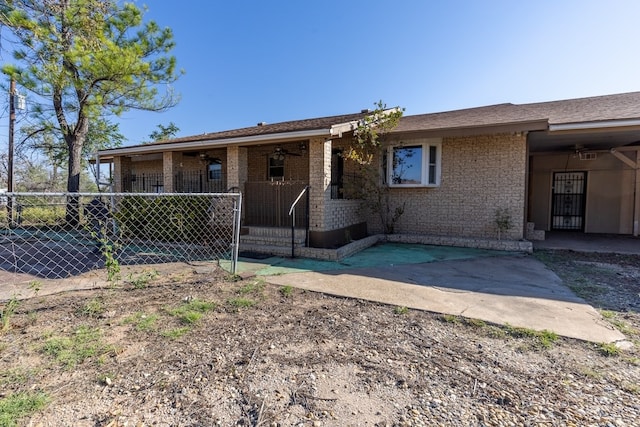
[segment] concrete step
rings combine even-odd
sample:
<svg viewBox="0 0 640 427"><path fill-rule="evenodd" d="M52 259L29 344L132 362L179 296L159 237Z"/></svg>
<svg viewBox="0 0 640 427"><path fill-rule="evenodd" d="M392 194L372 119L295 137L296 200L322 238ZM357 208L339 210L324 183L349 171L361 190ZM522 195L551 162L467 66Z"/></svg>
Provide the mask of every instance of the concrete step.
<svg viewBox="0 0 640 427"><path fill-rule="evenodd" d="M526 227L526 231L525 238L528 240L535 240L539 241L541 240L545 240L545 231L543 230L535 230L535 223L531 222L527 222Z"/></svg>
<svg viewBox="0 0 640 427"><path fill-rule="evenodd" d="M243 226L241 230L242 235L260 236L279 237L291 237L291 227L265 227L247 226ZM300 236L300 237L304 238L305 234L305 230L300 228L296 228L295 233L296 237Z"/></svg>
<svg viewBox="0 0 640 427"><path fill-rule="evenodd" d="M276 256L291 257L291 247L265 245L246 243L241 242L239 248L240 253L245 252L253 252L263 254L267 254Z"/></svg>
<svg viewBox="0 0 640 427"><path fill-rule="evenodd" d="M280 237L275 236L271 236L241 235L240 240L241 245L244 244L261 245L270 246L291 247L292 240L290 236ZM296 246L300 246L304 245L305 240L305 236L296 236L294 239L294 243Z"/></svg>

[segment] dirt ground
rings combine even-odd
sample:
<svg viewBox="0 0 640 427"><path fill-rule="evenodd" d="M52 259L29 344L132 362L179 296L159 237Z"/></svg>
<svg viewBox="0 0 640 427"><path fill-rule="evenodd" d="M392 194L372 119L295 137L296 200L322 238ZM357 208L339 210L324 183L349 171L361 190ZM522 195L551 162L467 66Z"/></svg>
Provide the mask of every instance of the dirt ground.
<svg viewBox="0 0 640 427"><path fill-rule="evenodd" d="M583 254L564 251L539 251L535 254L635 343L635 347L622 351L610 346L560 338L551 334L488 324L478 321L274 286L256 278L230 278L222 272L158 274L153 270L125 279L107 289L72 292L20 301L11 311L6 302L0 304L7 330L0 332L0 425L59 426L347 426L444 425L590 425L613 426L640 425L640 257L605 254ZM17 396L42 398L40 408L12 417L5 403Z"/></svg>

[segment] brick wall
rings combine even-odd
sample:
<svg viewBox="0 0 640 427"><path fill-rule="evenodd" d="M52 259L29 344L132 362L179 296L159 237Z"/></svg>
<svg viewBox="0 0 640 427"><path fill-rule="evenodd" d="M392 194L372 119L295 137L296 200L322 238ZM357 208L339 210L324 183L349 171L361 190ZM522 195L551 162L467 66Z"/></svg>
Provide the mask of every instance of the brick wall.
<svg viewBox="0 0 640 427"><path fill-rule="evenodd" d="M275 145L255 146L248 148L248 181L255 182L264 181L268 180L268 168L269 156L274 153L275 147L279 147L291 154L285 155L284 164L284 180L308 181L309 165L309 160L308 141L303 141L307 147L307 152L302 152L299 147L300 142Z"/></svg>
<svg viewBox="0 0 640 427"><path fill-rule="evenodd" d="M501 134L466 137L453 137L443 138L442 143L441 186L433 188L413 188L391 189L392 205L396 206L405 203L405 211L394 228L396 233L488 238L494 238L498 235L495 220L496 208L509 209L513 225L512 229L501 236L506 239L523 239L526 172L526 135ZM375 217L370 217L369 229L373 232L381 232L379 220ZM405 140L405 144L423 142L420 140Z"/></svg>

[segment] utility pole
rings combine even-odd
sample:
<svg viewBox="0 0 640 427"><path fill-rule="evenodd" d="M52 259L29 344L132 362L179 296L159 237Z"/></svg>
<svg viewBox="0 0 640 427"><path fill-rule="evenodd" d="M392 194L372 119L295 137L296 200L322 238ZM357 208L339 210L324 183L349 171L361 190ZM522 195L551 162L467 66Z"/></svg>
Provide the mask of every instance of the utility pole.
<svg viewBox="0 0 640 427"><path fill-rule="evenodd" d="M13 168L14 164L14 134L15 112L15 94L16 84L15 79L11 78L10 84L9 101L9 128L8 151L8 176L7 180L8 192L13 192L13 183L14 173Z"/></svg>
<svg viewBox="0 0 640 427"><path fill-rule="evenodd" d="M8 166L7 189L8 193L13 193L14 165L14 134L15 112L15 95L16 83L14 78L12 77L10 82L9 101L9 128L8 151ZM7 199L7 204L8 222L10 226L13 226L13 197L11 194Z"/></svg>

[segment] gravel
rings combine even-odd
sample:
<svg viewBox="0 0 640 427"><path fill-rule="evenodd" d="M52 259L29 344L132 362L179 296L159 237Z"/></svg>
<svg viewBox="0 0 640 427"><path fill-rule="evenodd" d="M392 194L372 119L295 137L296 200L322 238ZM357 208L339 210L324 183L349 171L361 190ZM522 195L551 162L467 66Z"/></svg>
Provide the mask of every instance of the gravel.
<svg viewBox="0 0 640 427"><path fill-rule="evenodd" d="M588 298L637 345L625 351L561 337L549 343L534 333L468 319L411 310L400 310L386 305L295 290L290 293L254 278L231 282L220 275L164 275L141 290L124 283L111 289L76 292L23 301L11 321L12 328L0 336L0 398L21 391L44 391L50 398L49 406L21 422L25 425L126 426L436 426L640 426L640 315L635 311L640 295L640 257L550 252L536 254L571 286ZM72 337L81 325L101 330L101 339L109 349L72 367L63 366L42 351L44 341L53 336ZM216 307L192 323L184 323L171 310L193 300L216 302ZM188 328L181 336L170 338L178 328ZM239 304L241 298L255 304Z"/></svg>

